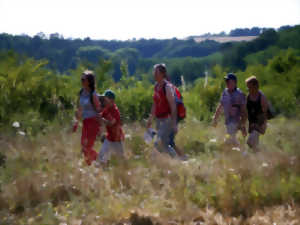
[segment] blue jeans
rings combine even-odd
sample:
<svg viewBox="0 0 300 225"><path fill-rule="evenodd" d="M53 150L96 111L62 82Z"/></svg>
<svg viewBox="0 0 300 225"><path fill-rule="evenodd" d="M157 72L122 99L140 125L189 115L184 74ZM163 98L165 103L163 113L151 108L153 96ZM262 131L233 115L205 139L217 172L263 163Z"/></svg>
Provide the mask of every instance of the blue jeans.
<svg viewBox="0 0 300 225"><path fill-rule="evenodd" d="M164 118L162 119L158 118L156 119L157 125L157 138L155 142L155 146L159 152L161 152L168 153L171 157L175 157L176 156L176 152L171 144L172 139L174 144L174 140L175 134L173 131L171 120L170 118Z"/></svg>

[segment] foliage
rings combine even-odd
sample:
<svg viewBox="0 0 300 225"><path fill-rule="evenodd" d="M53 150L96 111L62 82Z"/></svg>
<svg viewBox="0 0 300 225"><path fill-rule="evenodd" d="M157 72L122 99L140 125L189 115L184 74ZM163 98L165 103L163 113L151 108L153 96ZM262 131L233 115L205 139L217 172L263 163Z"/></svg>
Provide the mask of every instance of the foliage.
<svg viewBox="0 0 300 225"><path fill-rule="evenodd" d="M73 94L70 81L70 77L57 75L50 71L45 69L46 61L36 61L32 59L19 56L12 52L0 54L0 86L1 90L0 101L0 122L3 127L13 123L17 117L28 115L28 119L32 120L40 119L43 121L51 121L57 116L60 110L72 110L73 106L72 107L71 95Z"/></svg>
<svg viewBox="0 0 300 225"><path fill-rule="evenodd" d="M167 62L168 68L173 81L176 85L180 85L179 76L184 75L185 81L191 83L203 75L204 71L208 70L217 64L221 64L226 68L233 70L245 70L248 64L261 63L266 64L268 60L275 56L280 50L289 48L300 49L299 45L297 41L299 36L299 26L291 27L287 26L281 28L277 31L265 28L239 29L232 30L232 35L240 35L241 32L245 35L261 33L256 39L250 42L234 43L219 43L209 40L198 43L191 38L184 40L180 40L175 38L166 40L146 39L122 41L91 40L90 38L80 39L64 39L60 34L53 34L48 38L42 33L37 34L32 38L25 35L19 35L15 36L7 34L0 34L0 50L13 50L21 54L25 54L36 59L45 59L49 62L46 66L51 69L63 73L76 69L81 64L86 64L91 63L96 64L102 59L111 61L112 65L109 75L113 77L115 81L119 81L122 75L120 68L122 60L128 64L128 70L130 75L140 79L143 74L151 72L152 65L158 62Z"/></svg>

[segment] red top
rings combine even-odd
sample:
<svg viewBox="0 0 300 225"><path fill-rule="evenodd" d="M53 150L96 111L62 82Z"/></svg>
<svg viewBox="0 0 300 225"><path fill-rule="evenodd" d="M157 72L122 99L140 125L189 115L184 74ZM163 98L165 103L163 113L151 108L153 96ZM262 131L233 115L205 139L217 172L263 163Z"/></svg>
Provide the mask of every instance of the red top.
<svg viewBox="0 0 300 225"><path fill-rule="evenodd" d="M114 118L116 121L113 126L106 125L107 133L106 137L109 141L114 142L119 142L124 140L124 134L122 128L121 120L120 117L120 113L116 104L113 104L112 106L104 108L103 112L101 114L103 118L109 121L112 121Z"/></svg>
<svg viewBox="0 0 300 225"><path fill-rule="evenodd" d="M155 114L156 118L166 118L170 116L171 114L171 110L166 95L166 85L168 85L168 82L167 82L161 86L158 84L155 85L154 90L154 94L153 98L155 105Z"/></svg>

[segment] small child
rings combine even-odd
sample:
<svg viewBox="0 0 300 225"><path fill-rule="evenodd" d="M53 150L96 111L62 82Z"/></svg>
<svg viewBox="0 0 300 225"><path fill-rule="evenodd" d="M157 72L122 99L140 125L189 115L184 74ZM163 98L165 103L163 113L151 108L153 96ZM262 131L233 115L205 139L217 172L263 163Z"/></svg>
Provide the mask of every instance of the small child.
<svg viewBox="0 0 300 225"><path fill-rule="evenodd" d="M124 156L123 144L124 138L120 116L120 113L116 104L115 103L115 96L114 92L110 90L106 90L104 94L105 100L105 107L101 114L100 120L106 127L107 132L104 142L101 147L99 155L99 160L102 165L107 166L108 162L110 158L111 151L114 151L119 157L123 158Z"/></svg>

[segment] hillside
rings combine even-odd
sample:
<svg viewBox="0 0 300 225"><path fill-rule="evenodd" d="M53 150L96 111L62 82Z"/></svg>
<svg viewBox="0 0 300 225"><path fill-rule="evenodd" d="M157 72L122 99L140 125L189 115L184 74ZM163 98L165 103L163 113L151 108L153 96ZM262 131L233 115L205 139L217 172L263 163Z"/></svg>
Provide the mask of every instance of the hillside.
<svg viewBox="0 0 300 225"><path fill-rule="evenodd" d="M4 51L11 50L24 55L38 59L44 59L48 61L47 67L64 74L69 74L71 70L81 65L91 68L101 60L105 60L110 62L109 74L118 82L122 74L120 67L122 63L127 65L129 75L133 75L139 78L150 73L152 69L152 65L158 62L166 62L169 66L169 73L173 82L180 86L180 76L184 75L186 82L192 82L198 78L204 76L205 70L219 64L231 70L245 69L248 62L245 57L273 46L278 49L286 49L292 47L299 49L296 42L299 30L299 26L282 28L277 31L273 29L255 29L251 37L241 36L249 33L249 30L238 29L231 31L231 36L225 35L216 37L212 35L204 35L197 38L198 42L193 39L179 40L175 38L167 40L147 39L124 41L120 41L92 40L88 38L84 39L65 39L58 34L53 34L48 38L41 33L33 37L25 36L15 36L7 34L0 34L0 51ZM268 53L269 57L274 56L274 49ZM240 40L245 38L250 41L235 42L234 40ZM260 36L254 36L255 32L261 32ZM266 57L263 61L268 62Z"/></svg>
<svg viewBox="0 0 300 225"><path fill-rule="evenodd" d="M196 37L193 39L197 42L202 42L208 40L216 41L217 42L221 43L234 42L251 41L257 38L259 36L237 36L239 37L233 36L226 36L224 37L213 36L209 37Z"/></svg>

